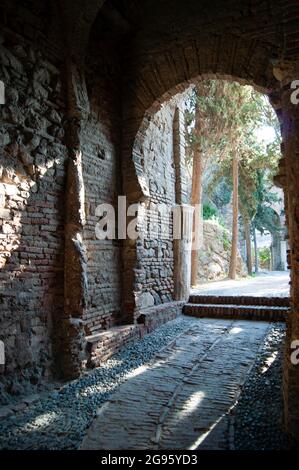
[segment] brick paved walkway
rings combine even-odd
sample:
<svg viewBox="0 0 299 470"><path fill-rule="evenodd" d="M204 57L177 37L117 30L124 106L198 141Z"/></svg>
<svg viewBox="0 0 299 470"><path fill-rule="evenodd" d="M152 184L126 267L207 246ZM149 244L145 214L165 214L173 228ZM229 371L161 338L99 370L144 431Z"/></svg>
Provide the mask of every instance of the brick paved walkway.
<svg viewBox="0 0 299 470"><path fill-rule="evenodd" d="M229 413L236 402L242 385L256 357L259 347L269 328L269 323L259 322L199 319L190 318L190 327L163 350L159 352L153 362L136 370L133 376L120 386L108 402L102 407L84 439L81 448L86 449L204 449L229 449L231 445L231 429Z"/></svg>

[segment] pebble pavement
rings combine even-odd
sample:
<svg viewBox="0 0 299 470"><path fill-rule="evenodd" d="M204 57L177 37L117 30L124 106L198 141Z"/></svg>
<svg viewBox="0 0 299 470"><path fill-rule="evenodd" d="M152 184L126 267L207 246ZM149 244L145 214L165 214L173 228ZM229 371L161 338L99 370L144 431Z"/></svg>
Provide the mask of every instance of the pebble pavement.
<svg viewBox="0 0 299 470"><path fill-rule="evenodd" d="M111 398L125 380L141 366L150 363L157 353L161 354L163 347L167 349L196 324L199 320L191 318L181 317L162 326L136 343L131 345L107 361L103 366L92 371L80 378L45 396L9 417L0 421L0 449L78 449L99 408ZM282 345L286 327L282 324L271 324L242 390L241 395L228 424L230 427L233 419L233 440L235 449L289 449L292 445L281 430L282 411L283 407L281 385L282 355ZM213 448L212 441L209 448Z"/></svg>
<svg viewBox="0 0 299 470"><path fill-rule="evenodd" d="M234 438L235 448L239 450L287 450L299 447L293 442L282 432L283 412L282 376L283 354L283 344L285 336L285 325L281 324L273 325L263 344L253 368L246 382L235 410L234 417Z"/></svg>
<svg viewBox="0 0 299 470"><path fill-rule="evenodd" d="M131 345L111 358L102 366L90 372L79 379L67 384L59 391L54 391L39 401L28 406L14 415L0 421L0 449L48 449L52 450L75 449L79 446L85 433L96 413L98 407L108 400L112 392L126 379L127 375L135 369L151 360L155 354L190 326L190 319L181 317L162 326L136 343Z"/></svg>

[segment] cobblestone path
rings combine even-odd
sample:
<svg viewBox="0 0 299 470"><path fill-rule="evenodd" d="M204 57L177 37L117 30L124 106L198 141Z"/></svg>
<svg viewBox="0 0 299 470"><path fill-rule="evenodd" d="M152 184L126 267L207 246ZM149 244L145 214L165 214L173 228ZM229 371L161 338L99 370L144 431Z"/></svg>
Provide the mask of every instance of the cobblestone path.
<svg viewBox="0 0 299 470"><path fill-rule="evenodd" d="M232 439L231 434L230 412L236 403L242 386L254 362L263 340L272 324L263 322L195 319L190 322L190 327L158 353L152 362L135 370L126 382L122 384L106 403L99 410L81 445L82 449L224 449L231 448Z"/></svg>

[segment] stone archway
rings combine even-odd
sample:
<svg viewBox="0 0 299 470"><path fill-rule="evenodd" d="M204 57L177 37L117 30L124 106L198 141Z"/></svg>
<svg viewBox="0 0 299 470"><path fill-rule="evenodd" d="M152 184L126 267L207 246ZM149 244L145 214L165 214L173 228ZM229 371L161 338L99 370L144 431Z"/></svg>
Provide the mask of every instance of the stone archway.
<svg viewBox="0 0 299 470"><path fill-rule="evenodd" d="M283 141L282 148L283 156L280 167L280 173L276 179L284 188L290 241L289 264L291 268L291 285L292 311L288 324L284 385L285 405L285 423L289 431L298 434L299 422L297 414L299 395L296 391L299 381L299 371L290 362L292 340L298 338L299 320L297 312L299 306L297 264L297 235L298 231L296 211L298 194L295 188L295 179L299 173L296 168L295 159L298 147L298 108L290 103L290 83L297 78L299 50L298 45L291 40L291 23L296 14L288 2L282 6L275 2L272 9L264 2L265 11L259 16L258 11L248 11L240 21L241 25L237 34L228 32L228 24L217 29L217 22L206 27L210 33L199 31L191 37L186 38L186 31L180 36L167 31L167 44L155 41L154 32L150 33L150 26L146 33L140 32L128 53L128 61L130 65L126 78L123 152L125 191L131 200L142 197L143 190L137 179L140 166L138 156L134 152L136 137L150 118L150 110L158 109L165 99L173 96L174 90L182 90L195 76L232 78L254 86L268 95L281 121ZM263 27L262 20L267 11L269 15L267 27ZM127 290L132 292L133 286L128 285Z"/></svg>
<svg viewBox="0 0 299 470"><path fill-rule="evenodd" d="M67 184L64 180L64 200L66 204L64 260L64 305L64 310L61 314L62 360L65 377L77 377L86 366L84 319L88 289L86 283L86 261L84 247L85 208L82 193L82 153L84 149L84 131L90 110L86 82L86 53L90 31L103 5L108 7L104 21L99 27L105 26L108 16L113 31L122 30L124 34L118 59L119 97L116 108L117 125L106 102L112 130L122 148L122 165L123 191L129 202L136 202L144 197L144 191L140 182L140 160L135 144L143 127L147 125L153 111L159 109L161 104L179 91L183 91L194 77L218 77L236 79L255 86L269 95L281 120L283 139L283 156L277 181L284 187L289 234L290 250L288 254L292 275L291 293L292 307L289 319L284 374L285 420L288 430L299 436L299 368L290 362L292 340L299 339L299 192L297 183L299 175L298 159L299 145L299 107L291 102L291 82L299 78L298 6L291 0L246 0L240 3L233 0L204 0L200 2L164 0L158 2L129 0L102 1L63 0L53 3L60 8L62 27L58 29L55 14L47 24L46 13L35 8L34 2L27 2L20 10L29 6L29 14L16 18L14 7L18 2L5 2L5 42L0 44L1 54L6 68L15 69L26 85L26 94L34 94L23 70L22 63L27 53L28 45L34 49L29 62L43 50L49 63L50 76L54 72L64 84L65 93L57 103L57 108L62 115L67 137L60 145L68 157ZM134 268L136 247L132 244L124 249L127 277L123 287L128 296L124 303L124 314L131 322L134 309ZM30 71L40 81L44 73L33 67ZM26 130L21 120L14 116L20 129ZM66 176L62 168L57 182ZM103 157L100 147L98 158ZM106 79L110 79L108 66ZM43 274L40 266L36 272ZM61 31L66 34L62 41ZM49 281L45 280L45 286L49 286Z"/></svg>
<svg viewBox="0 0 299 470"><path fill-rule="evenodd" d="M148 132L159 113L167 106L172 107L171 103L182 99L198 80L214 79L231 81L235 81L243 85L252 84L248 77L247 81L242 77L218 73L204 73L176 85L166 92L159 96L145 112L137 132L129 147L123 151L123 184L129 203L141 202L150 198L151 192L149 181L152 175L148 173L144 163L145 159L144 150ZM190 203L186 197L185 176L180 173L180 165L185 160L184 135L185 131L183 121L183 113L178 105L176 111L172 113L171 121L173 136L173 156L176 169L176 191L178 195L176 202L187 215L188 207L183 208ZM138 273L137 260L138 246L130 241L124 254L126 276L125 295L125 307L134 319L134 311L137 307L134 303L134 292L136 283L140 284L134 275L135 269ZM265 84L253 85L256 90L268 96L272 105L278 91L279 86L276 82L277 92ZM174 243L183 267L185 263L181 256L178 244ZM127 139L130 139L130 134L126 132L126 121L124 131L124 140L128 144ZM163 130L157 136L157 146L163 139ZM190 288L185 288L181 300L185 299ZM176 273L186 269L175 265ZM187 238L192 237L192 228L189 224L190 233ZM130 127L133 122L138 123L138 119L130 121ZM175 293L174 298L179 299ZM190 211L188 217L192 217Z"/></svg>

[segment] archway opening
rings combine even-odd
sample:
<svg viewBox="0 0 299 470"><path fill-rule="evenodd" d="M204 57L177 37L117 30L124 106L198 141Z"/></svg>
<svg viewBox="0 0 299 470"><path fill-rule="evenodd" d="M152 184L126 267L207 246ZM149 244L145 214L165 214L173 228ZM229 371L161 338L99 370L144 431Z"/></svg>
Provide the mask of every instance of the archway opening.
<svg viewBox="0 0 299 470"><path fill-rule="evenodd" d="M242 243L238 244L238 257L244 277L234 281L232 286L228 280L208 293L201 284L197 285L183 311L188 316L233 320L260 320L284 322L288 314L289 300L289 276L287 271L271 273L269 246L275 242L268 239L271 233L279 235L283 238L287 235L282 229L281 224L284 214L284 203L283 194L278 194L273 180L280 158L280 125L266 97L245 84L237 84L230 81L225 86L234 86L241 94L243 89L248 93L246 104L246 115L241 123L242 135L234 134L229 146L224 142L234 113L238 113L242 103L237 101L238 95L229 97L226 104L220 101L221 114L231 106L234 111L229 116L228 128L219 118L214 121L218 127L211 129L212 119L206 121L206 152L213 146L210 139L212 133L217 134L218 139L207 161L202 183L206 183L204 191L207 195L201 206L201 216L205 215L205 221L214 231L210 238L226 252L227 265L221 272L224 278L228 276L231 252L233 184L232 179L233 156L231 146L239 137L239 199L237 221L239 225L238 234ZM143 194L139 201L145 209L153 202L191 207L193 153L188 154L188 124L193 134L195 115L189 124L183 120L190 111L190 100L194 91L192 87L159 104L155 104L152 110L148 111L137 134L133 150L136 174ZM151 307L157 307L175 300L186 301L186 291L181 285L189 279L184 270L190 267L190 253L181 246L176 247L176 241L162 238L162 230L157 230L152 237L146 237L136 244L136 281L135 286L136 312L143 310L140 321L153 313ZM257 241L258 267L261 273L255 272L254 253L254 231L251 226L249 231L252 255L252 274L248 274L248 257L242 248L246 243L245 218L248 214L257 233L267 234ZM270 364L275 363L279 370L276 380L277 387L281 389L282 380L281 367L281 352L286 328L282 325L280 341L277 345L277 355L270 353L265 359L271 370ZM216 106L210 92L205 97L212 108ZM264 264L263 250L266 246L268 250L266 261L268 265ZM215 256L218 247L213 246L210 255ZM203 146L203 136L199 135L199 141ZM202 99L201 106L209 105ZM191 162L188 175L188 157ZM238 108L233 109L235 99ZM222 197L218 204L219 192Z"/></svg>
<svg viewBox="0 0 299 470"><path fill-rule="evenodd" d="M281 157L281 138L279 121L267 97L250 86L221 80L197 81L185 103L187 188L190 204L195 207L195 215L193 225L193 243L191 272L191 285L199 290L199 285L212 281L228 279L248 279L255 278L255 283L248 290L258 295L289 296L286 255L287 235L285 224L284 195L282 190L276 186L274 180ZM259 280L272 272L268 280L269 289L266 288L267 282L261 282L261 289L255 290ZM285 272L285 276L279 275L275 283L274 271ZM232 291L238 293L238 283L232 283Z"/></svg>
<svg viewBox="0 0 299 470"><path fill-rule="evenodd" d="M218 78L203 80L201 76L191 84L174 89L172 97L161 104L156 103L148 110L136 136L133 151L136 175L142 192L140 203L145 209L153 203L197 207L193 222L192 264L196 256L196 274L190 282L190 254L184 254L174 239L163 240L163 220L157 220L159 231L149 234L136 245L136 261L135 296L137 312L141 309L176 300L187 300L190 284L198 290L213 290L213 285L203 287L201 283L238 277L240 280L215 287L215 292L229 287L229 294L237 295L239 287L241 295L285 297L285 308L289 303L289 277L286 258L287 236L285 225L284 195L282 190L276 186L274 180L281 156L280 124L267 96L246 83ZM234 155L237 159L236 186L233 181ZM169 254L168 258L163 256L163 248ZM194 162L200 160L194 173ZM233 205L236 213L233 218Z"/></svg>

